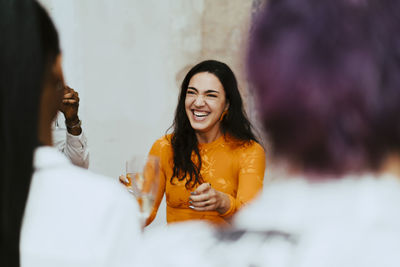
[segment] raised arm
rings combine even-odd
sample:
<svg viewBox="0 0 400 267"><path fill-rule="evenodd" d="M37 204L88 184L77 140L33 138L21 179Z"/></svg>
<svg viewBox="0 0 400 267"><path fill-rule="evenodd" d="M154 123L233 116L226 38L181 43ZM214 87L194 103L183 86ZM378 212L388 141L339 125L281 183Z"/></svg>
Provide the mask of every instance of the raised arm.
<svg viewBox="0 0 400 267"><path fill-rule="evenodd" d="M60 111L64 114L66 130L58 125L54 130L53 137L53 141L54 145L70 159L72 163L76 165L84 168L88 168L89 162L89 154L86 137L83 132L81 126L81 122L78 115L79 103L79 97L78 93L71 88L66 85L64 92L64 96Z"/></svg>

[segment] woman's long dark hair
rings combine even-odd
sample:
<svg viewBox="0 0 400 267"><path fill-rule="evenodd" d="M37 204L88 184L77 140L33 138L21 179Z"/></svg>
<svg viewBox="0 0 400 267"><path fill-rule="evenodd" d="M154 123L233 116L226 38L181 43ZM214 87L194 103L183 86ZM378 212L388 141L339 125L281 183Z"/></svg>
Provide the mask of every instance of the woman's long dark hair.
<svg viewBox="0 0 400 267"><path fill-rule="evenodd" d="M181 90L175 114L173 126L173 135L171 141L173 152L173 159L174 163L173 172L170 182L173 183L176 178L180 181L186 179L186 188L192 188L197 184L203 183L200 173L201 167L201 158L198 147L198 141L196 137L195 132L190 123L185 110L185 100L187 90L190 80L195 74L205 72L213 74L217 77L223 86L226 96L226 100L229 104L228 111L221 121L221 129L224 134L228 134L234 138L242 141L246 143L252 140L258 142L252 131L252 126L246 116L235 76L231 69L224 63L213 60L206 60L196 65L188 72L181 85ZM192 160L193 152L197 158L197 162Z"/></svg>
<svg viewBox="0 0 400 267"><path fill-rule="evenodd" d="M0 48L0 150L1 196L0 209L1 215L0 235L1 249L1 262L6 262L5 266L19 266L19 244L22 221L33 171L33 156L34 150L38 145L38 119L40 99L45 73L60 52L57 33L50 19L44 10L37 2L30 0L0 0L0 27L1 31Z"/></svg>

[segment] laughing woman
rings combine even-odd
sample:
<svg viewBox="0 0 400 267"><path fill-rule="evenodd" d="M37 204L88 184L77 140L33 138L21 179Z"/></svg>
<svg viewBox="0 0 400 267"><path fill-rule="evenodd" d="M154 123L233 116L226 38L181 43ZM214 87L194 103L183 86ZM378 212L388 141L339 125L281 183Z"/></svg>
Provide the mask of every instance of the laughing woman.
<svg viewBox="0 0 400 267"><path fill-rule="evenodd" d="M155 142L149 154L159 156L161 160L161 180L159 193L155 203L155 208L147 221L148 225L154 218L164 193L166 194L167 212L167 223L191 220L205 220L221 226L229 224L229 219L240 207L253 199L262 190L265 165L265 152L258 142L251 129L251 125L246 117L235 77L232 71L226 64L212 60L207 60L198 64L191 69L183 80L173 125L173 133L165 136Z"/></svg>

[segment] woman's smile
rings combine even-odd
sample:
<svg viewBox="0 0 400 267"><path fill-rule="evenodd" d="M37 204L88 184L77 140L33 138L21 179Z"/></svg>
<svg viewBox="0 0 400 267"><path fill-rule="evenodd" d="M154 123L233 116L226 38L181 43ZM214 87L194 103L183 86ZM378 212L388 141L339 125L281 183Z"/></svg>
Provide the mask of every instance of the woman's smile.
<svg viewBox="0 0 400 267"><path fill-rule="evenodd" d="M204 121L210 113L210 112L198 110L192 110L193 116L194 116L194 120L200 121Z"/></svg>

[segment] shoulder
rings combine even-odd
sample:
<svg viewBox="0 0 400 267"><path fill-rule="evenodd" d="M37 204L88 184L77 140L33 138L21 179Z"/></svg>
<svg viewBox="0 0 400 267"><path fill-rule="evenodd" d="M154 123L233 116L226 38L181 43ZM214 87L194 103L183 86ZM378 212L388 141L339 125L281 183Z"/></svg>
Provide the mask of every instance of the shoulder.
<svg viewBox="0 0 400 267"><path fill-rule="evenodd" d="M162 147L166 147L171 146L172 134L167 134L169 135L165 135L158 139L154 142L153 147L155 146Z"/></svg>
<svg viewBox="0 0 400 267"><path fill-rule="evenodd" d="M265 151L263 147L257 142L252 140L248 144L244 146L244 149L247 151L253 151L258 153L265 154Z"/></svg>
<svg viewBox="0 0 400 267"><path fill-rule="evenodd" d="M239 140L237 140L234 146L234 151L235 158L238 164L242 170L242 173L253 173L259 171L265 172L266 161L266 157L264 149L258 142L252 140L247 142Z"/></svg>
<svg viewBox="0 0 400 267"><path fill-rule="evenodd" d="M173 134L167 134L169 135L164 135L164 136L158 139L154 142L150 151L150 154L153 154L158 155L166 152L167 151L171 151L172 147L171 143L172 135Z"/></svg>
<svg viewBox="0 0 400 267"><path fill-rule="evenodd" d="M239 140L232 137L228 137L227 140L230 145L231 143L231 147L240 155L245 156L252 155L265 156L265 151L263 147L257 142L253 140L247 141Z"/></svg>
<svg viewBox="0 0 400 267"><path fill-rule="evenodd" d="M331 225L333 230L338 223L352 225L356 228L361 225L373 227L391 224L398 228L400 221L400 212L396 203L400 203L400 182L397 177L388 175L378 176L369 174L340 177L331 180L315 182L310 180L305 176L300 175L294 176L284 176L279 180L269 183L257 201L250 205L241 214L236 221L240 227L256 227L259 231L269 226L273 228L278 226L290 228L313 229L320 225ZM287 217L288 208L292 210L291 217ZM316 213L322 220L315 221ZM272 221L271 218L270 214L274 214ZM281 208L286 206L286 210ZM279 199L279 205L276 204Z"/></svg>

